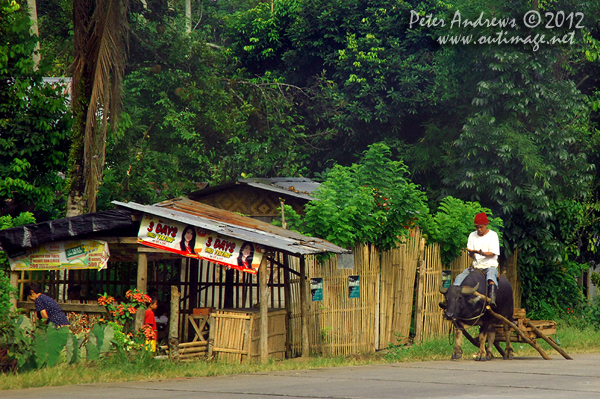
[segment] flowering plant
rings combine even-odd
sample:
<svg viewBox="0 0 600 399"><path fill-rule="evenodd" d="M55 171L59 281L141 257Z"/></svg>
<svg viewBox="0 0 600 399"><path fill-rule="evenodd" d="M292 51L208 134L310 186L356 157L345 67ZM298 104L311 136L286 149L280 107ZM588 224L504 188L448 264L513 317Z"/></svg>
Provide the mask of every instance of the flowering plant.
<svg viewBox="0 0 600 399"><path fill-rule="evenodd" d="M113 322L108 323L113 326L114 334L113 342L117 346L123 349L128 352L132 350L137 350L142 349L143 345L135 339L133 333L123 333L123 326Z"/></svg>
<svg viewBox="0 0 600 399"><path fill-rule="evenodd" d="M143 293L137 289L133 290L128 290L125 295L127 300L119 303L117 303L113 297L108 295L106 292L98 297L98 303L106 308L109 320L113 321L124 326L128 326L141 306L145 306L152 301L151 297Z"/></svg>
<svg viewBox="0 0 600 399"><path fill-rule="evenodd" d="M155 332L150 324L145 324L140 328L139 332L144 335L145 340L156 340L156 336Z"/></svg>
<svg viewBox="0 0 600 399"><path fill-rule="evenodd" d="M135 290L128 290L126 293L126 298L133 302L140 304L147 305L151 303L152 302L152 298L146 294L145 294L137 289L133 289Z"/></svg>

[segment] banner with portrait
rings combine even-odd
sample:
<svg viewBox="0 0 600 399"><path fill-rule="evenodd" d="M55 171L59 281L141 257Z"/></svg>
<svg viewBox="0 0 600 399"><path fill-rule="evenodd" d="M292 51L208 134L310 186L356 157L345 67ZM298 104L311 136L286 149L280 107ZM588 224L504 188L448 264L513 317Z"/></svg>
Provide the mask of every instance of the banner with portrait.
<svg viewBox="0 0 600 399"><path fill-rule="evenodd" d="M29 270L65 270L88 269L102 270L107 266L108 260L110 255L108 245L105 241L95 240L74 240L76 241L55 242L42 245L34 248L28 249L20 253L8 256L10 266L12 271Z"/></svg>
<svg viewBox="0 0 600 399"><path fill-rule="evenodd" d="M262 246L227 236L172 220L152 215L144 214L138 235L138 243L193 258L204 259L214 263L246 272L256 274L261 263L264 250Z"/></svg>

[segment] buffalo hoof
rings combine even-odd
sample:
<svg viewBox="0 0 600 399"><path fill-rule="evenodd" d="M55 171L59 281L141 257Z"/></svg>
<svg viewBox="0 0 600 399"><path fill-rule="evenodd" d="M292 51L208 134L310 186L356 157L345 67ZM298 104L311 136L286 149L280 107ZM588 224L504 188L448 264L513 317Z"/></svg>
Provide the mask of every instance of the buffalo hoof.
<svg viewBox="0 0 600 399"><path fill-rule="evenodd" d="M514 357L514 353L512 349L509 349L505 351L504 359L507 360L512 360Z"/></svg>
<svg viewBox="0 0 600 399"><path fill-rule="evenodd" d="M457 351L453 352L453 353L451 357L452 360L457 360L461 359L462 356L462 352L455 352Z"/></svg>
<svg viewBox="0 0 600 399"><path fill-rule="evenodd" d="M481 354L477 354L475 358L475 361L486 361L488 360L486 356L484 356Z"/></svg>

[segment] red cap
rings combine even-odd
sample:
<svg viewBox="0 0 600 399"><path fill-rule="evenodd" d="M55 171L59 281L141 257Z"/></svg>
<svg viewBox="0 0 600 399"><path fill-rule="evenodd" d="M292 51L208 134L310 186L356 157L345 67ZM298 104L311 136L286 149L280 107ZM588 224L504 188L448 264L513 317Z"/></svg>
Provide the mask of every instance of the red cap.
<svg viewBox="0 0 600 399"><path fill-rule="evenodd" d="M475 216L474 223L476 225L488 225L489 223L489 221L486 214L484 213L479 213Z"/></svg>

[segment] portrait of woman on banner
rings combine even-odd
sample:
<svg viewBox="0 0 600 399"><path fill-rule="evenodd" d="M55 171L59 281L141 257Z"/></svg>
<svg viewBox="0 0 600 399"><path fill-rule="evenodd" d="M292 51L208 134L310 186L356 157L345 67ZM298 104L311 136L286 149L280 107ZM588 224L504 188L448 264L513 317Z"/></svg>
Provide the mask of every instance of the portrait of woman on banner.
<svg viewBox="0 0 600 399"><path fill-rule="evenodd" d="M180 242L181 251L188 254L196 254L195 250L196 240L196 230L194 226L189 225L183 230L181 244Z"/></svg>
<svg viewBox="0 0 600 399"><path fill-rule="evenodd" d="M238 266L239 266L245 269L249 269L254 270L252 263L254 256L254 245L250 242L244 242L241 247L238 258Z"/></svg>

